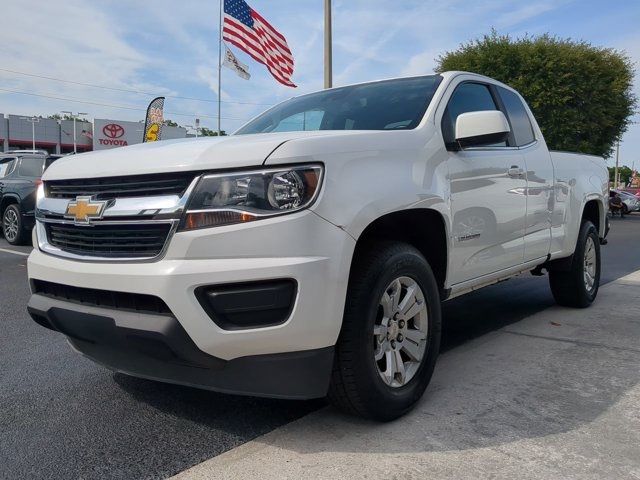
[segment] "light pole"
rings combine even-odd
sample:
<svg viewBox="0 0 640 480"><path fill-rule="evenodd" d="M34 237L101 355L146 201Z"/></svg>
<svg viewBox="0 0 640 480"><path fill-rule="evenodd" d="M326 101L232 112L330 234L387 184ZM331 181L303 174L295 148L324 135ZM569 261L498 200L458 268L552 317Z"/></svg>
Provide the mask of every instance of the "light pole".
<svg viewBox="0 0 640 480"><path fill-rule="evenodd" d="M195 131L195 138L197 139L199 135L198 136L200 128L200 127L195 126L191 125L185 125L187 128Z"/></svg>
<svg viewBox="0 0 640 480"><path fill-rule="evenodd" d="M35 124L40 122L40 118L34 116L32 117L21 117L22 120L26 120L32 124L32 148L35 152L36 149L35 142Z"/></svg>
<svg viewBox="0 0 640 480"><path fill-rule="evenodd" d="M200 120L201 119L197 118L195 120L195 126L191 125L186 125L187 128L195 130L195 135L196 139L197 139L199 135L199 131L201 130L200 125Z"/></svg>
<svg viewBox="0 0 640 480"><path fill-rule="evenodd" d="M619 178L618 180L619 172L619 157L620 143L620 139L619 137L616 141L616 158L614 172L614 188L617 189L619 184ZM640 124L640 122L630 122L629 121L628 126L634 126Z"/></svg>
<svg viewBox="0 0 640 480"><path fill-rule="evenodd" d="M618 189L618 180L619 160L619 149L620 143L619 138L616 143L616 157L614 173L614 189Z"/></svg>
<svg viewBox="0 0 640 480"><path fill-rule="evenodd" d="M332 23L331 0L325 0L324 3L324 57L324 88L327 89L332 87Z"/></svg>
<svg viewBox="0 0 640 480"><path fill-rule="evenodd" d="M75 115L73 112L69 111L63 111L60 113L66 114L71 117L73 118L73 136L74 154L78 153L77 152L77 141L76 126L76 122L77 118L83 115L87 115L87 113L85 112L77 112Z"/></svg>

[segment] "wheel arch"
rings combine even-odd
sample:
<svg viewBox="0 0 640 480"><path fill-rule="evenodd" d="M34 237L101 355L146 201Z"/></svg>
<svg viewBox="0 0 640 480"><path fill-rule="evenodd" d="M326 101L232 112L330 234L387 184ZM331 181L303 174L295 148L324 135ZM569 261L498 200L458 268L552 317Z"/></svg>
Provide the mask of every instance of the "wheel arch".
<svg viewBox="0 0 640 480"><path fill-rule="evenodd" d="M5 194L0 201L0 216L2 216L3 215L5 210L9 205L13 204L17 204L19 205L21 200L20 199L17 195L13 194Z"/></svg>
<svg viewBox="0 0 640 480"><path fill-rule="evenodd" d="M434 273L442 299L446 298L447 270L449 254L447 229L445 219L439 211L427 208L415 208L391 212L372 220L363 230L357 239L350 269L351 274L356 257L361 254L373 243L377 241L400 241L408 243L420 251L428 262Z"/></svg>
<svg viewBox="0 0 640 480"><path fill-rule="evenodd" d="M584 220L589 220L594 224L599 235L603 239L606 222L606 210L603 203L599 197L587 197L582 208L580 219L581 225Z"/></svg>

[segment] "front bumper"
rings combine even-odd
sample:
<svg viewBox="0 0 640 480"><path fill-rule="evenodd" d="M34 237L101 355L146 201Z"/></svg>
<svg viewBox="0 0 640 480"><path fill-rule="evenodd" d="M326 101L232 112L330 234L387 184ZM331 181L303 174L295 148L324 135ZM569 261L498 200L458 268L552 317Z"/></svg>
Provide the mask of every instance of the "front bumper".
<svg viewBox="0 0 640 480"><path fill-rule="evenodd" d="M227 391L294 398L310 398L322 390L324 395L331 366L327 359L340 331L350 264L355 242L347 233L309 211L248 224L175 233L164 257L160 261L144 263L104 263L82 262L52 256L35 249L28 260L29 278L83 288L157 296L165 302L171 313L171 330L179 327L192 345L191 355L201 354L210 357L212 364L188 374L183 370L187 367L169 364L135 349L127 342L101 341L114 337L106 333L87 340L64 323L64 318L76 318L75 324L95 323L95 332L101 332L106 325L149 332L155 337L167 327L167 319L138 313L128 314L119 310L87 311L85 306L37 295L32 296L30 312L67 336L74 347L98 362L133 375ZM224 330L212 320L196 298L196 289L203 286L232 284L292 278L297 284L297 293L290 315L284 323L270 327L235 330ZM245 386L234 386L230 379L250 364L253 369L256 361L261 365L275 365L299 385L284 391L276 377L273 389L264 384L272 374L258 368L252 371L260 375ZM163 340L178 357L183 346L175 347L174 340ZM304 385L303 381L312 371L316 390Z"/></svg>
<svg viewBox="0 0 640 480"><path fill-rule="evenodd" d="M144 378L191 386L229 393L293 399L306 399L322 397L327 392L333 360L333 347L277 354L249 356L227 361L206 354L198 349L177 320L169 315L147 315L104 308L81 306L35 294L31 297L28 308L33 319L41 325L66 335L70 344L78 351L92 360L113 370Z"/></svg>

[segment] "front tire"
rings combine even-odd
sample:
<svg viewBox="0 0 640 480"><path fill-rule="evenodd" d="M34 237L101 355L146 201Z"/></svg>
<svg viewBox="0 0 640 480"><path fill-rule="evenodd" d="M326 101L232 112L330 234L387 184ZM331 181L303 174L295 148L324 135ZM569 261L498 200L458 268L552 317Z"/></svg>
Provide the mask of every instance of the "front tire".
<svg viewBox="0 0 640 480"><path fill-rule="evenodd" d="M3 213L2 220L3 235L4 235L6 241L12 245L21 245L24 241L26 234L23 224L22 217L20 210L16 204L12 204L7 207Z"/></svg>
<svg viewBox="0 0 640 480"><path fill-rule="evenodd" d="M355 258L349 283L342 329L338 340L329 394L330 401L339 408L349 413L380 421L391 421L409 411L420 398L431 379L440 347L441 321L439 290L431 268L419 251L408 244L396 242L380 242L370 246Z"/></svg>
<svg viewBox="0 0 640 480"><path fill-rule="evenodd" d="M550 270L549 279L552 293L557 304L564 306L579 308L586 308L595 300L599 288L601 263L600 256L600 246L598 233L593 223L589 221L584 221L581 226L575 251L570 266L569 270Z"/></svg>

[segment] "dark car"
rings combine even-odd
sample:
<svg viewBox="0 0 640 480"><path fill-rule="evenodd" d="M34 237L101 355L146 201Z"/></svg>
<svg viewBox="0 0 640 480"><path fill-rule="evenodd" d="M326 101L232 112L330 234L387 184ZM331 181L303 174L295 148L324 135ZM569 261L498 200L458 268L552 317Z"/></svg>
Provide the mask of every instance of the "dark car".
<svg viewBox="0 0 640 480"><path fill-rule="evenodd" d="M34 218L37 188L41 181L41 177L46 167L60 156L52 156L35 151L15 151L0 154L0 217L2 221L2 231L7 242L14 245L18 245L27 242L35 222Z"/></svg>

